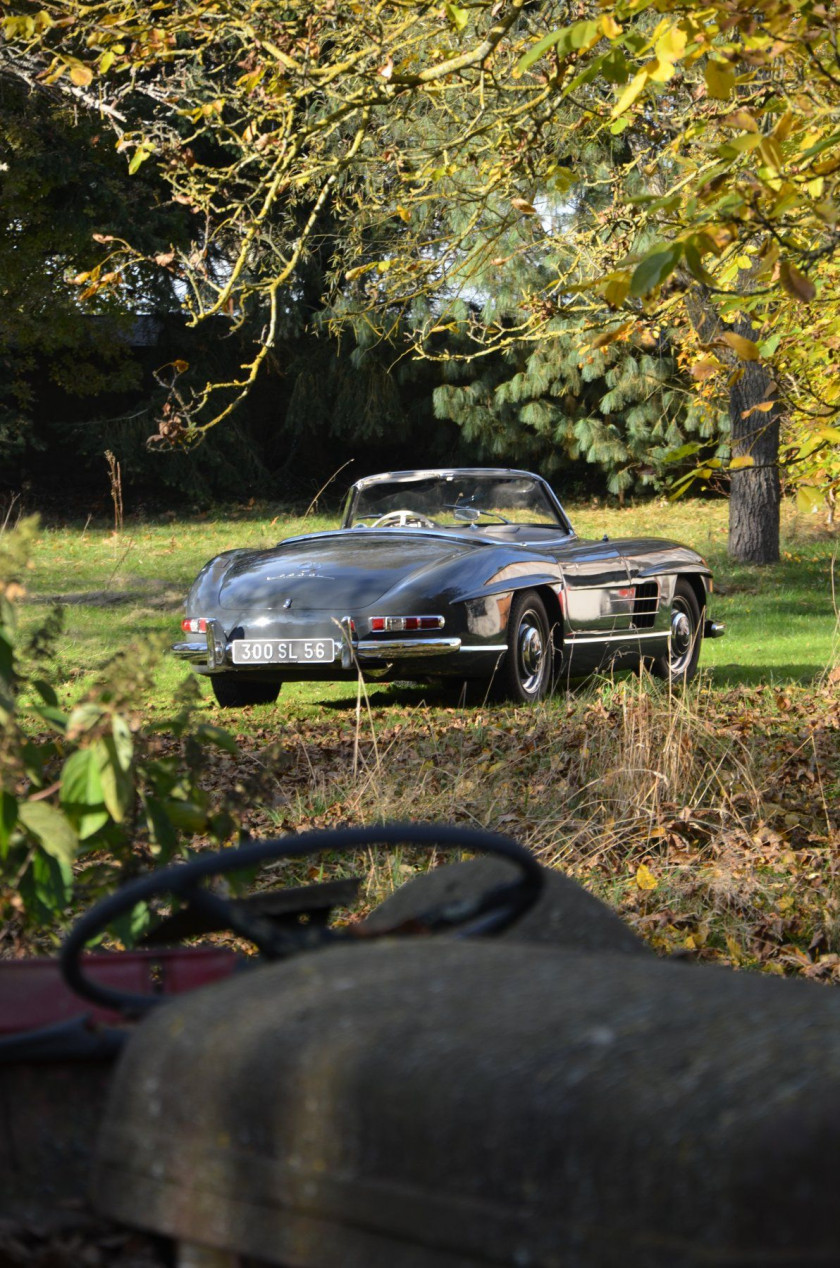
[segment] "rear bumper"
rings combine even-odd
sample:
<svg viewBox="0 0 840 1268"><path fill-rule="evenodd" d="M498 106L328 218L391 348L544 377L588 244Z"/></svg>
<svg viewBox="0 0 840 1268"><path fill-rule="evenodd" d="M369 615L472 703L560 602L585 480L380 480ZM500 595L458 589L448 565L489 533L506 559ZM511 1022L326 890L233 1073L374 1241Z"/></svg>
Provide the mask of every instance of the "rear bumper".
<svg viewBox="0 0 840 1268"><path fill-rule="evenodd" d="M172 654L184 661L191 664L201 664L207 667L208 661L208 648L206 642L181 642L173 644L170 649Z"/></svg>
<svg viewBox="0 0 840 1268"><path fill-rule="evenodd" d="M459 652L461 648L461 640L456 637L448 638L368 640L361 640L354 647L355 653L360 662L388 660L402 660L412 658L434 656Z"/></svg>
<svg viewBox="0 0 840 1268"><path fill-rule="evenodd" d="M381 666L382 662L400 661L457 654L463 645L459 637L391 638L386 640L368 639L346 641L334 663L340 661L342 669L350 669L355 661L362 665ZM231 644L220 631L217 622L209 622L206 640L174 643L171 648L172 654L181 660L205 671L223 670L233 666ZM253 669L257 669L264 674L266 670L283 670L283 663L254 665ZM237 672L251 672L251 666L236 665Z"/></svg>

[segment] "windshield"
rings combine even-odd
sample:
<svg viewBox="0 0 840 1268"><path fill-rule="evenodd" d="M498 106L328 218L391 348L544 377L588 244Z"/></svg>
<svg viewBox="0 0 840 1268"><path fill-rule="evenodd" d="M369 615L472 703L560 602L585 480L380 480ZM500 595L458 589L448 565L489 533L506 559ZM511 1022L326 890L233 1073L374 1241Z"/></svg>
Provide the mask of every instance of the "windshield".
<svg viewBox="0 0 840 1268"><path fill-rule="evenodd" d="M454 527L523 524L568 529L552 504L541 481L526 475L506 476L494 473L469 472L462 474L428 475L374 483L357 491L344 527Z"/></svg>

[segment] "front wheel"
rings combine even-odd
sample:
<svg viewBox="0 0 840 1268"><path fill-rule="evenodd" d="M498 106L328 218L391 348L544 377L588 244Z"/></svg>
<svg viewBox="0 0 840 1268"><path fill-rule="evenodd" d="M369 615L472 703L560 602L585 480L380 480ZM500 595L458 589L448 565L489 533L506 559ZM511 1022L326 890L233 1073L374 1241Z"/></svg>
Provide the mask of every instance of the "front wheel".
<svg viewBox="0 0 840 1268"><path fill-rule="evenodd" d="M550 691L552 680L553 654L551 627L543 600L535 590L517 592L512 599L508 624L507 651L500 670L501 683L504 693L509 699L522 703L530 703L543 699Z"/></svg>
<svg viewBox="0 0 840 1268"><path fill-rule="evenodd" d="M211 684L218 704L224 708L273 703L277 699L281 684L275 682L255 681L246 676L233 673L218 673L211 675Z"/></svg>
<svg viewBox="0 0 840 1268"><path fill-rule="evenodd" d="M653 659L650 664L650 670L653 675L673 684L688 683L696 674L702 639L702 616L696 593L688 581L678 577L671 603L669 648L667 652Z"/></svg>

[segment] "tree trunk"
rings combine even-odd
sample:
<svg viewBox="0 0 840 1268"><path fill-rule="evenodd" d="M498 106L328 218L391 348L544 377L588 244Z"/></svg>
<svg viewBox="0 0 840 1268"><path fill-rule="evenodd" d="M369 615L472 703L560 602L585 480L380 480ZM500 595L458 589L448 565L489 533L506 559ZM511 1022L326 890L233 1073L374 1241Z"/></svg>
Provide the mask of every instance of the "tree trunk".
<svg viewBox="0 0 840 1268"><path fill-rule="evenodd" d="M742 374L730 389L729 402L732 458L751 456L754 465L731 472L729 508L729 554L735 561L762 564L777 562L779 557L780 503L779 457L780 415L775 383L765 363L739 360L724 347L716 347L717 355ZM693 285L686 291L686 305L691 321L704 343L711 344L728 331L755 342L759 336L746 316L731 324L722 322L705 287ZM749 412L757 405L770 399L774 402L772 410Z"/></svg>
<svg viewBox="0 0 840 1268"><path fill-rule="evenodd" d="M774 382L767 367L762 362L743 362L743 374L731 388L729 401L732 458L751 456L755 465L731 472L729 516L729 555L738 562L765 564L779 561L780 487L778 463L780 435L780 414ZM756 333L747 319L742 319L727 329L755 341ZM753 407L769 399L775 403L769 412L754 411Z"/></svg>

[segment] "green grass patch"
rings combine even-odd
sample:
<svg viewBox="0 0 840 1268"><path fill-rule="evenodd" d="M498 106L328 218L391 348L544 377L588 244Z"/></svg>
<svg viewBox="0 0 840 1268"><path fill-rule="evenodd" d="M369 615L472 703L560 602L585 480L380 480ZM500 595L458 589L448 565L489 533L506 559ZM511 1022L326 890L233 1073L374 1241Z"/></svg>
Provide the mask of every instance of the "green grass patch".
<svg viewBox="0 0 840 1268"><path fill-rule="evenodd" d="M705 644L698 682L681 698L630 674L584 682L533 710L458 700L457 692L423 685L287 684L275 706L219 711L206 687L199 715L236 733L239 755L214 754L207 780L238 791L241 825L258 835L408 817L481 825L510 834L611 902L660 952L840 980L840 906L836 874L838 835L835 810L840 794L840 692L832 579L836 536L785 507L781 562L769 568L732 566L726 555L727 509L724 503L688 502L616 509L589 505L568 509L581 537L661 536L690 544L704 553L716 575L712 615L727 624L727 637ZM141 637L163 646L180 637L181 602L200 565L220 551L243 545L266 546L295 533L335 527L329 519L290 520L267 508L251 508L239 514L128 525L122 534L82 525L45 529L30 576L25 619L34 620L53 601L65 604L65 628L57 656L67 698L78 699L111 656ZM408 854L392 860L357 858L368 907L424 863ZM164 654L138 722L166 717L185 670Z"/></svg>

